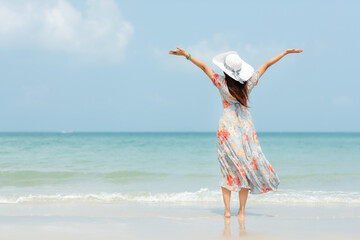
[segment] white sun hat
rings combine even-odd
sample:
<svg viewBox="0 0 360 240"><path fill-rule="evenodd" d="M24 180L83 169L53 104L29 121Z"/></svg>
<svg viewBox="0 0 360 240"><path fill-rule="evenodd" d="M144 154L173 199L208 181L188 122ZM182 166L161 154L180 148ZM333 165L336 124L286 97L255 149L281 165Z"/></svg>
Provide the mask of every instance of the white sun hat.
<svg viewBox="0 0 360 240"><path fill-rule="evenodd" d="M236 51L229 51L215 56L213 59L213 63L215 64L223 70L229 76L243 84L253 75L254 71L253 67L242 60Z"/></svg>

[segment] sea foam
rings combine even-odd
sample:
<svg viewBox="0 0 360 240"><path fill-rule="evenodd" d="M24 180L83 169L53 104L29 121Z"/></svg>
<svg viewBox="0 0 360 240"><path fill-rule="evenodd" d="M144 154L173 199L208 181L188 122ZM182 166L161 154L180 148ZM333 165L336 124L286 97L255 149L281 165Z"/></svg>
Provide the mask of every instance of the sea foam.
<svg viewBox="0 0 360 240"><path fill-rule="evenodd" d="M75 203L79 202L100 203L124 203L129 202L150 203L159 204L163 203L182 204L187 204L222 203L222 195L220 191L210 190L207 188L201 188L200 190L192 192L147 192L125 193L100 193L74 194L31 195L0 195L0 204L7 204L42 203ZM253 195L249 194L248 202L255 204L277 204L300 205L360 205L360 192L325 191L300 191L287 189L287 190L282 189L275 192L270 192L259 195ZM238 201L237 196L233 195L231 201Z"/></svg>

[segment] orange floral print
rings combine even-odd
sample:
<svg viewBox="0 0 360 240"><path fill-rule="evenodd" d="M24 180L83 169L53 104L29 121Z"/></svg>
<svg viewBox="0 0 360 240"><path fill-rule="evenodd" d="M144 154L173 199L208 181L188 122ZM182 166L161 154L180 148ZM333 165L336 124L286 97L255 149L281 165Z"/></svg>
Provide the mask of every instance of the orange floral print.
<svg viewBox="0 0 360 240"><path fill-rule="evenodd" d="M274 171L271 164L269 162L268 165L267 165L270 171L273 173Z"/></svg>
<svg viewBox="0 0 360 240"><path fill-rule="evenodd" d="M244 132L245 138L245 140L248 141L249 140L249 136L245 133Z"/></svg>
<svg viewBox="0 0 360 240"><path fill-rule="evenodd" d="M244 170L240 168L239 171L242 178L245 178L245 174Z"/></svg>
<svg viewBox="0 0 360 240"><path fill-rule="evenodd" d="M232 179L234 180L234 184L238 186L241 186L241 183L238 175L237 175Z"/></svg>
<svg viewBox="0 0 360 240"><path fill-rule="evenodd" d="M217 136L219 137L217 138L222 138L226 140L228 140L230 135L230 134L227 130L223 129L221 129L220 131L219 129Z"/></svg>
<svg viewBox="0 0 360 240"><path fill-rule="evenodd" d="M251 164L253 168L253 170L258 170L258 166L256 158L253 158L253 160Z"/></svg>
<svg viewBox="0 0 360 240"><path fill-rule="evenodd" d="M219 82L219 77L221 77L217 74L214 74L212 78L211 79L213 83L216 87L218 87L222 86L222 84L220 80Z"/></svg>
<svg viewBox="0 0 360 240"><path fill-rule="evenodd" d="M230 106L230 103L224 99L223 100L223 104L224 108L226 108Z"/></svg>
<svg viewBox="0 0 360 240"><path fill-rule="evenodd" d="M227 184L228 186L232 186L233 184L233 180L230 174L227 174Z"/></svg>
<svg viewBox="0 0 360 240"><path fill-rule="evenodd" d="M252 135L254 139L258 140L258 138L254 128L253 127L253 131Z"/></svg>

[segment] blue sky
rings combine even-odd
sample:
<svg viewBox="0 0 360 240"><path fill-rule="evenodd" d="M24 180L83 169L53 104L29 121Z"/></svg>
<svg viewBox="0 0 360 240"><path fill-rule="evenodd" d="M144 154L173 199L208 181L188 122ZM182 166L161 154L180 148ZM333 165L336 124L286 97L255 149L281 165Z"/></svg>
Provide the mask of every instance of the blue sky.
<svg viewBox="0 0 360 240"><path fill-rule="evenodd" d="M289 48L304 48L304 53L286 56L263 75L250 97L251 114L257 131L360 131L360 100L359 93L360 83L357 73L360 52L358 45L360 38L358 9L360 5L357 1L317 1L128 1L102 0L76 1L67 0L29 1L0 1L0 131L216 131L222 108L221 98L218 91L204 73L183 58L168 55L168 50L180 46L213 68L217 73L221 71L212 64L212 56L224 51L236 50L244 60L256 68L270 58Z"/></svg>

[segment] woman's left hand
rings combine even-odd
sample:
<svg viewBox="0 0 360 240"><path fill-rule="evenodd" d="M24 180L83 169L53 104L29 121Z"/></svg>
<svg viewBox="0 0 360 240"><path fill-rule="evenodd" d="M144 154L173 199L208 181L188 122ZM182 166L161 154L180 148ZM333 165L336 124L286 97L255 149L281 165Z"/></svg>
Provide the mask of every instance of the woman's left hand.
<svg viewBox="0 0 360 240"><path fill-rule="evenodd" d="M169 54L171 54L179 56L186 56L188 55L186 51L184 49L177 47L178 50L171 50L170 49Z"/></svg>
<svg viewBox="0 0 360 240"><path fill-rule="evenodd" d="M299 53L303 52L303 49L288 49L285 51L288 55L288 53Z"/></svg>

